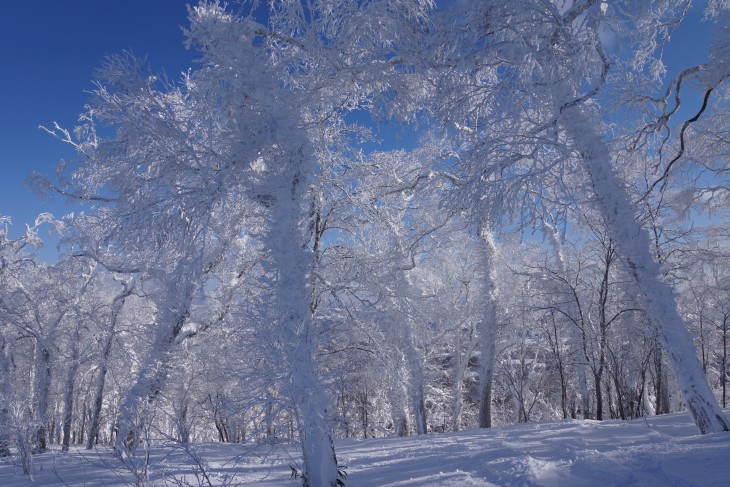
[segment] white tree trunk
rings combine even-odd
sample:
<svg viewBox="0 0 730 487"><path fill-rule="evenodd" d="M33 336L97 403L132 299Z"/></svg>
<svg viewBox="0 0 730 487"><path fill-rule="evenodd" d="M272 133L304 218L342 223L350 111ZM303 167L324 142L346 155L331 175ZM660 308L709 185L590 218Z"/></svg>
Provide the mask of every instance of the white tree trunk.
<svg viewBox="0 0 730 487"><path fill-rule="evenodd" d="M288 392L297 412L299 431L303 455L305 484L311 487L335 487L337 480L337 465L328 410L329 399L319 376L316 358L318 343L318 334L313 321L310 307L311 299L309 283L314 264L312 254L303 244L303 233L300 228L300 222L305 220L301 208L304 192L302 188L306 183L298 169L300 165L293 160L295 169L280 175L274 185L276 201L272 208L270 225L267 232L266 239L277 274L276 287L280 317L276 326L277 337L281 343L289 377Z"/></svg>
<svg viewBox="0 0 730 487"><path fill-rule="evenodd" d="M484 313L477 329L479 333L480 369L479 398L480 402L478 419L480 428L488 428L492 426L491 418L492 386L494 372L497 329L496 296L496 289L494 267L494 261L496 253L496 247L490 229L484 229L481 234L485 241L483 248L485 267L485 280Z"/></svg>
<svg viewBox="0 0 730 487"><path fill-rule="evenodd" d="M420 357L416 356L411 356L408 361L411 374L411 385L410 383L412 404L415 418L416 434L422 435L427 433L427 415L425 405L425 399L423 373Z"/></svg>
<svg viewBox="0 0 730 487"><path fill-rule="evenodd" d="M133 451L141 437L141 427L147 424L151 410L169 374L179 334L188 318L195 288L199 284L202 271L199 257L190 244L188 253L183 255L177 263L173 272L165 275L165 282L161 283L165 288L158 305L160 309L153 345L134 383L120 409L119 428L115 444L115 451L121 455L125 450Z"/></svg>
<svg viewBox="0 0 730 487"><path fill-rule="evenodd" d="M580 105L565 105L567 96L559 96L559 106L563 107L560 119L560 123L581 154L589 174L597 205L603 217L608 235L617 245L617 252L641 292L639 297L651 323L658 331L673 369L674 375L688 407L701 433L729 431L729 424L710 389L697 357L692 338L678 312L672 288L662 278L661 270L651 254L649 234L637 222L627 194L613 170L608 147L595 132L592 122L582 111Z"/></svg>
<svg viewBox="0 0 730 487"><path fill-rule="evenodd" d="M425 406L423 367L420 354L415 344L413 334L409 323L403 325L403 350L404 356L408 370L408 375L410 379L407 385L414 415L416 431L416 435L422 435L427 433L427 418Z"/></svg>
<svg viewBox="0 0 730 487"><path fill-rule="evenodd" d="M408 435L409 431L407 408L405 401L407 394L406 386L404 379L404 375L401 371L400 364L403 361L399 350L395 349L391 353L397 357L386 357L388 372L388 381L386 391L388 401L395 434L400 437L404 437Z"/></svg>

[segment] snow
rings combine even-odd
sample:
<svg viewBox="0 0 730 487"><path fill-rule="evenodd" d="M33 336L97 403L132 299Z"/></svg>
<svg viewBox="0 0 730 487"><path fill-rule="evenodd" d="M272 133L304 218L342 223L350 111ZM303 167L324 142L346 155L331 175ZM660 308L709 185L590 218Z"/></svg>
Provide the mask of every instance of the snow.
<svg viewBox="0 0 730 487"><path fill-rule="evenodd" d="M473 487L510 486L663 486L725 486L730 478L730 433L699 435L689 414L679 413L629 421L610 421L568 420L546 423L531 423L445 434L363 440L340 440L336 443L339 462L347 467L347 487L384 487L461 486ZM192 446L190 452L196 454L206 467L212 485L291 487L301 485L301 480L293 479L291 467L299 463L299 449L294 445L265 446L216 443ZM0 486L119 486L136 484L133 473L104 448L93 451L72 448L67 455L53 448L50 453L34 457L35 483L23 476L20 466L7 459L0 462ZM195 477L192 456L177 445L151 449L148 481L136 485L209 485Z"/></svg>

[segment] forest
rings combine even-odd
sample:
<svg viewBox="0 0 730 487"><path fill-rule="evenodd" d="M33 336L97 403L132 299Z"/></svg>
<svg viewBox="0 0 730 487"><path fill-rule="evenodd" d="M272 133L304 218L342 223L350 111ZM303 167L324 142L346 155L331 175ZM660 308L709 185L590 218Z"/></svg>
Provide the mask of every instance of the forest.
<svg viewBox="0 0 730 487"><path fill-rule="evenodd" d="M30 475L34 458L53 448L109 446L123 459L159 443L297 444L303 461L295 476L309 487L345 485L333 442L337 439L420 435L561 419L626 420L688 410L699 434L727 432L730 319L730 4L722 0L706 2L703 26L713 34L699 65L665 66L663 49L688 15L691 1L499 0L437 2L430 0L285 0L226 4L211 0L190 7L185 46L200 60L180 79L168 79L128 52L104 59L77 127L50 126L44 130L75 150L75 159L60 162L54 175L33 173L29 178L36 191L79 202L78 211L59 218L43 213L19 238L10 238L10 215L0 217L0 457L14 457ZM47 265L37 258L41 227L50 227L61 237L59 261Z"/></svg>

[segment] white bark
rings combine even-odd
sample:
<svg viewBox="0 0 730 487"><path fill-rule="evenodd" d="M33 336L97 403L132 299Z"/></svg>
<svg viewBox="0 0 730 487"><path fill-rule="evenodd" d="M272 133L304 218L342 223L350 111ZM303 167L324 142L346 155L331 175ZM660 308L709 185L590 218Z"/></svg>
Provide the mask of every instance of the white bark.
<svg viewBox="0 0 730 487"><path fill-rule="evenodd" d="M169 374L177 343L177 338L183 326L188 318L195 288L199 284L202 272L200 259L191 248L175 265L174 271L164 276L165 282L160 284L165 287L158 305L160 309L155 332L155 338L150 352L140 370L135 382L120 409L119 428L115 444L115 450L118 454L135 449L140 438L141 427L149 420L148 416Z"/></svg>
<svg viewBox="0 0 730 487"><path fill-rule="evenodd" d="M387 358L388 376L388 382L386 390L392 420L395 434L400 437L407 436L409 432L407 408L405 401L407 394L406 386L399 366L402 359L399 351L395 350L391 353L399 355L398 360L391 358Z"/></svg>
<svg viewBox="0 0 730 487"><path fill-rule="evenodd" d="M415 420L416 434L422 435L427 433L427 422L425 406L423 367L420 354L415 345L413 336L409 325L405 325L404 330L405 335L404 346L404 352L410 380L408 385L410 390L411 401Z"/></svg>
<svg viewBox="0 0 730 487"><path fill-rule="evenodd" d="M316 359L318 339L310 308L310 292L309 279L314 265L312 253L302 245L303 236L299 224L303 219L301 207L305 182L301 170L302 161L295 159L302 154L290 154L292 167L277 177L272 185L276 199L270 216L271 224L265 236L277 274L276 287L280 317L276 327L277 337L281 343L289 377L289 396L296 407L304 465L305 486L337 486L337 465L328 410L329 399L319 377Z"/></svg>
<svg viewBox="0 0 730 487"><path fill-rule="evenodd" d="M651 254L649 234L637 222L627 194L612 169L611 158L608 148L595 131L591 120L584 114L579 104L565 105L567 97L557 97L563 107L559 122L582 156L589 174L597 205L604 219L608 235L617 245L618 254L640 290L640 299L651 323L658 331L687 406L702 434L729 431L729 424L710 389L696 355L692 338L678 312L672 288L662 278L661 270Z"/></svg>
<svg viewBox="0 0 730 487"><path fill-rule="evenodd" d="M484 239L483 252L486 269L484 287L485 292L484 301L484 315L478 325L480 358L479 409L479 428L488 428L492 425L491 418L492 386L495 362L495 354L497 330L496 295L496 289L494 267L494 261L496 253L496 246L490 229L484 229L481 235Z"/></svg>

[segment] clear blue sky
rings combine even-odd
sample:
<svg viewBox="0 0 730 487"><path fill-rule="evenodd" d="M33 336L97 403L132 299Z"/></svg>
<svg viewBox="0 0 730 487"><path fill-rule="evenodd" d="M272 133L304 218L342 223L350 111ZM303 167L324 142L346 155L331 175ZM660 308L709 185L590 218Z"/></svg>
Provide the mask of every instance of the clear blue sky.
<svg viewBox="0 0 730 487"><path fill-rule="evenodd" d="M41 201L24 183L32 169L50 175L59 160L72 158L75 154L60 142L38 129L39 125L51 126L54 121L72 130L88 98L93 73L106 55L130 50L139 56L147 56L155 72L164 70L173 80L192 63L193 54L183 47L184 37L179 27L188 25L185 0L19 0L3 2L0 11L0 57L2 64L0 75L0 214L12 217L14 224L11 233L16 235L41 212L49 211L58 217L75 209L57 197L50 201ZM43 254L53 254L52 244Z"/></svg>
<svg viewBox="0 0 730 487"><path fill-rule="evenodd" d="M41 212L50 212L59 217L75 209L60 198L42 201L25 184L26 177L33 170L50 175L59 159L74 157L73 151L39 129L39 125L51 126L54 121L69 129L73 128L91 89L93 73L106 55L130 50L139 56L147 56L154 71L164 70L172 80L190 66L194 55L183 47L184 38L179 27L187 25L187 15L186 0L17 0L4 2L0 11L0 57L3 66L0 75L0 214L12 217L14 222L12 234L16 235ZM671 44L667 59L674 71L705 59L709 25L700 25L701 8L695 8L689 25L676 35ZM45 259L53 260L55 242L51 240L42 254Z"/></svg>

